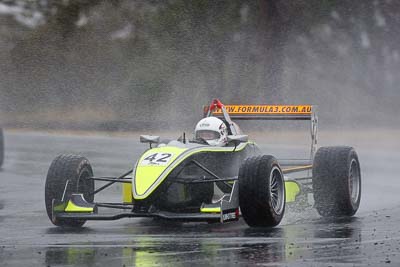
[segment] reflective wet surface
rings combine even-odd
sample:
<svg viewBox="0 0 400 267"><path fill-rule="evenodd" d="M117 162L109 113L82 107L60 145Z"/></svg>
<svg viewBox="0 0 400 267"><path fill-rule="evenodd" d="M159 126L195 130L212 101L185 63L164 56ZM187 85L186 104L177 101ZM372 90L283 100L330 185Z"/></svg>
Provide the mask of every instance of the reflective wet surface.
<svg viewBox="0 0 400 267"><path fill-rule="evenodd" d="M251 229L241 219L238 223L221 224L165 222L151 219L125 219L107 222L98 221L88 222L83 229L62 229L53 226L47 217L44 206L44 186L47 170L53 158L60 153L80 153L91 161L95 175L118 175L131 167L135 160L147 146L137 142L137 137L78 136L60 135L30 132L6 132L6 159L0 174L0 266L208 266L212 265L227 266L237 265L284 266L400 266L400 199L398 195L400 184L398 179L400 154L395 146L373 147L355 141L361 164L362 174L362 197L360 211L352 218L323 219L312 208L296 212L289 207L282 224L272 229ZM110 201L120 201L122 188L118 185L106 191L98 198ZM301 148L296 146L284 147L276 145L272 146L262 143L263 149L276 150L281 153Z"/></svg>

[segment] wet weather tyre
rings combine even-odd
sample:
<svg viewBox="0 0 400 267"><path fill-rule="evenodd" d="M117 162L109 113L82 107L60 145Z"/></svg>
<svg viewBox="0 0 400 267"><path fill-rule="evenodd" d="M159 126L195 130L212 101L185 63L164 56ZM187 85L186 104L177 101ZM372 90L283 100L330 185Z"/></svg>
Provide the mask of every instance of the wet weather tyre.
<svg viewBox="0 0 400 267"><path fill-rule="evenodd" d="M280 167L276 159L272 156L268 155L247 158L239 169L239 174L238 178L239 182L239 203L242 215L246 223L252 227L272 227L279 224L283 217L285 209L285 193L284 178Z"/></svg>
<svg viewBox="0 0 400 267"><path fill-rule="evenodd" d="M84 157L76 155L59 155L54 159L49 168L45 184L45 202L47 214L54 225L64 227L81 227L85 222L85 220L67 219L57 219L53 217L52 204L53 199L59 201L64 200L68 200L72 193L80 193L84 195L85 200L91 203L94 201L94 180L86 178L93 177L93 172L89 161Z"/></svg>
<svg viewBox="0 0 400 267"><path fill-rule="evenodd" d="M340 146L335 147L321 147L317 152L314 159L313 170L313 179L312 177L315 207L319 214L324 217L351 216L355 214L359 207L361 196L361 178L360 165L356 151L352 147Z"/></svg>
<svg viewBox="0 0 400 267"><path fill-rule="evenodd" d="M0 128L0 167L2 166L4 158L4 139L3 130L4 129Z"/></svg>

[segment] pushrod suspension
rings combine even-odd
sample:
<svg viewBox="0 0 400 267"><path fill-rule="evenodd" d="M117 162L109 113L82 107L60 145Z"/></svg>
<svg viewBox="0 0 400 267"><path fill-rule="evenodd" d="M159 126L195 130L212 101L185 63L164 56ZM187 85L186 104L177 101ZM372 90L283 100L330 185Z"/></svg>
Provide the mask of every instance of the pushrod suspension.
<svg viewBox="0 0 400 267"><path fill-rule="evenodd" d="M103 190L107 188L113 184L117 182L133 172L133 169L130 170L122 175L116 178L115 180L111 181L103 186L94 191L95 192L90 193L90 195L94 195Z"/></svg>
<svg viewBox="0 0 400 267"><path fill-rule="evenodd" d="M215 178L216 178L217 181L215 182L220 182L224 184L230 188L232 188L232 186L225 181L224 180L224 179L220 177L208 169L197 161L195 160L190 161L200 168Z"/></svg>

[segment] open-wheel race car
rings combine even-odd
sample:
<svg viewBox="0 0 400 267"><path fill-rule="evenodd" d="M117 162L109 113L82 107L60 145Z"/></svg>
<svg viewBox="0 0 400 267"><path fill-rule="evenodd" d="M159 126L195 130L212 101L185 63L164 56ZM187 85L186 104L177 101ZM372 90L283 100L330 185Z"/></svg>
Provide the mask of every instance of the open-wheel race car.
<svg viewBox="0 0 400 267"><path fill-rule="evenodd" d="M280 223L285 212L285 203L294 203L304 196L313 195L314 206L321 216L351 216L355 214L360 204L361 190L361 177L359 160L354 148L345 146L321 147L316 152L317 138L317 119L315 107L310 105L224 105L215 98L210 105L205 107L203 119L197 124L194 138L188 141L184 134L177 140L161 140L159 136L141 135L140 142L149 144L149 149L142 154L130 170L117 177L94 177L91 165L86 158L78 155L60 155L54 159L48 171L45 187L45 203L48 216L54 225L64 227L80 227L88 220L114 220L126 217L150 217L181 221L225 222L238 220L241 215L250 227L273 227ZM310 120L311 130L311 153L308 159L281 162L271 155L263 154L254 142L249 140L232 120L293 120ZM122 201L118 203L95 202L95 195L115 183L122 183ZM287 174L297 172L312 172L311 177L289 178ZM119 211L113 213L101 212L106 209L114 209ZM95 188L95 181L102 181L102 185Z"/></svg>

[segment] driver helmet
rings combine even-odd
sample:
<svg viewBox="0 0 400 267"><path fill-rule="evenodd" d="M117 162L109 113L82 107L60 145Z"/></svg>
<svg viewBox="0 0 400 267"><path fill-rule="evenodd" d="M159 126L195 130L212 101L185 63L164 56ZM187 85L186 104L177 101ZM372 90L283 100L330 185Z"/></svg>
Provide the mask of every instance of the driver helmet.
<svg viewBox="0 0 400 267"><path fill-rule="evenodd" d="M195 128L195 139L202 139L210 145L215 146L225 146L228 142L227 138L228 134L227 126L225 124L221 119L214 117L208 117L204 118L198 122Z"/></svg>

